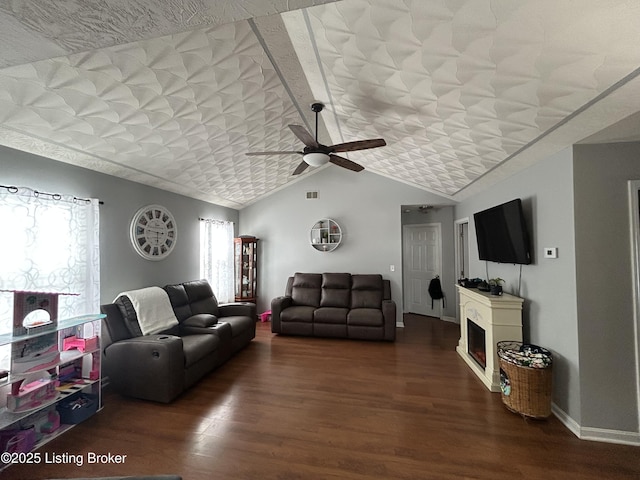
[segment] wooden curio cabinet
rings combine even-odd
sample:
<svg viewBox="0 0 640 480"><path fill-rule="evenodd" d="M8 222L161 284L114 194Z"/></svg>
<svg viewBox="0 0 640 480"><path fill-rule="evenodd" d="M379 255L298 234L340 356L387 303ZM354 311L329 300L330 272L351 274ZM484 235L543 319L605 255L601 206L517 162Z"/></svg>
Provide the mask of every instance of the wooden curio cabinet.
<svg viewBox="0 0 640 480"><path fill-rule="evenodd" d="M234 239L235 284L235 302L256 302L257 282L257 246L258 238L251 236L241 236Z"/></svg>

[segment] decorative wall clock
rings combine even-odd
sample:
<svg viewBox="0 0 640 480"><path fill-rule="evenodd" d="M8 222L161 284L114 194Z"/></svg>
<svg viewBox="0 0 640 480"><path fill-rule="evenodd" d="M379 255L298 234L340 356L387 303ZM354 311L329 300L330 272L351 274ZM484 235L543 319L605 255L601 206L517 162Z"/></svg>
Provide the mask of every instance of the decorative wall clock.
<svg viewBox="0 0 640 480"><path fill-rule="evenodd" d="M134 216L131 222L130 231L130 239L134 248L138 254L149 260L161 260L167 257L171 252L175 246L177 239L177 226L174 217L165 207L158 205L149 205L139 209Z"/></svg>

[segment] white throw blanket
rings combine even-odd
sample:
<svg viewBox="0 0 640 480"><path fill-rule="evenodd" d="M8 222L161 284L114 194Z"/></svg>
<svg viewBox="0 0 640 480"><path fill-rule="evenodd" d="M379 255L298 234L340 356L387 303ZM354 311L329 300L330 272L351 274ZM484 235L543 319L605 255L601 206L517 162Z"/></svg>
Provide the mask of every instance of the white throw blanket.
<svg viewBox="0 0 640 480"><path fill-rule="evenodd" d="M116 298L123 296L128 297L135 309L139 325L143 335L154 334L178 325L178 321L173 311L168 295L165 290L159 287L149 287L141 289L135 290L120 293Z"/></svg>

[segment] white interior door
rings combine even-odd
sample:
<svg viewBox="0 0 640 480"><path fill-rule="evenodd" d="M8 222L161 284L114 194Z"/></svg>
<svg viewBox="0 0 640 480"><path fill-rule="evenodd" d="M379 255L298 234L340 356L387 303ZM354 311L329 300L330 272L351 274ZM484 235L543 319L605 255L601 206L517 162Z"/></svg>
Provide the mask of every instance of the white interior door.
<svg viewBox="0 0 640 480"><path fill-rule="evenodd" d="M408 225L404 227L403 263L404 307L405 312L434 316L440 318L442 314L442 300L434 300L432 308L432 300L428 292L429 283L434 277L441 275L441 224L424 224L422 225Z"/></svg>

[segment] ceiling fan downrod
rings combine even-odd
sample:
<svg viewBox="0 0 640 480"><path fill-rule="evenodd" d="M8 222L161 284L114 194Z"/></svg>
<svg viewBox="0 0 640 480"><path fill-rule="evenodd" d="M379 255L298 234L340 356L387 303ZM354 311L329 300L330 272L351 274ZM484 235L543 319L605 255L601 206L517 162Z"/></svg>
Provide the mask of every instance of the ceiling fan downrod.
<svg viewBox="0 0 640 480"><path fill-rule="evenodd" d="M318 102L311 104L311 108L314 113L315 111L315 140L317 144L318 142L318 114L323 110L324 106L324 104Z"/></svg>

